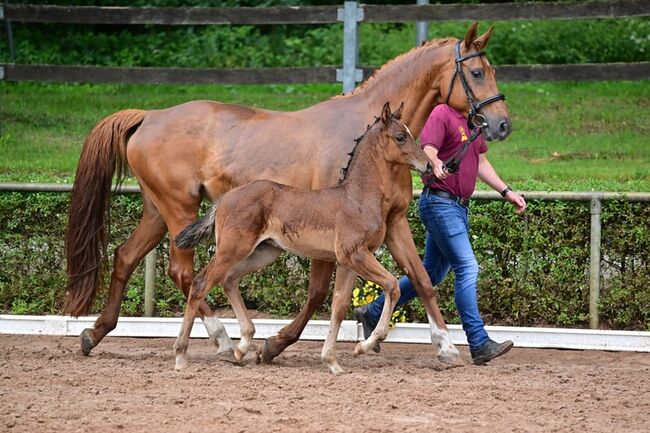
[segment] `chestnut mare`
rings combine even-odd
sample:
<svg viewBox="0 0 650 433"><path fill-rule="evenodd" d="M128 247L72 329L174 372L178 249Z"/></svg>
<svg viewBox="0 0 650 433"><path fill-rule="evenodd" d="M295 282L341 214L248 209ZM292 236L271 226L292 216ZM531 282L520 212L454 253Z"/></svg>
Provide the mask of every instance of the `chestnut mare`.
<svg viewBox="0 0 650 433"><path fill-rule="evenodd" d="M180 333L174 346L177 371L186 366L186 354L190 334L199 305L216 283L222 285L240 324L241 338L233 356L239 362L249 350L255 330L240 293L239 282L244 275L259 270L272 262L285 250L306 257L332 263L379 285L384 289L387 299L376 328L368 340L357 344L355 354L365 353L387 336L389 320L400 293L397 280L375 258L374 253L384 242L384 237L396 220L389 214L393 209L392 202L397 195L408 205L412 197L403 186L393 180L394 173L408 171L410 167L427 174L432 168L429 159L404 124L400 122L403 105L393 114L386 102L378 119L357 142L343 180L338 186L314 191L280 184L266 180L258 180L232 190L217 199L209 213L183 230L176 239L176 246L183 248L195 248L203 238L215 233L217 247L215 255L193 281ZM340 326L349 305L352 287L336 287L334 292L330 328L321 357L335 375L343 372L337 361L334 347Z"/></svg>
<svg viewBox="0 0 650 433"><path fill-rule="evenodd" d="M458 65L472 91L472 97L481 100L498 93L494 70L483 54L457 62L455 38L431 41L387 63L365 83L350 94L337 97L297 112L278 112L207 101L193 101L163 110L124 110L107 117L98 123L86 139L77 170L72 196L66 240L68 279L65 311L75 316L88 313L101 283L107 240L106 230L112 180L116 171L119 183L128 168L141 185L144 215L131 236L116 250L106 306L92 328L84 330L81 336L81 351L87 355L116 325L128 278L145 255L170 231L170 276L187 296L193 279L193 250L176 248L174 241L179 232L195 219L202 198L213 199L231 189L257 179L266 179L307 189L319 189L335 185L356 139L387 100L394 105L404 100L403 120L417 138L433 106L445 102L460 111L468 112L474 103L455 79ZM394 210L388 216L394 220L385 236L385 243L398 264L409 275L427 311L434 344L440 357L460 359L451 342L447 347L441 341L450 341L446 326L435 301L435 293L419 256L407 222L405 197L412 193L410 170L402 170L392 178L404 190L390 199ZM307 302L294 321L265 342L261 355L262 361L269 362L297 339L311 316L325 299L334 267L332 261L312 260ZM484 118L483 133L487 139L504 139L510 131L507 109L504 101L499 100L479 109ZM222 324L206 302L201 302L198 313L220 353L232 353L233 346ZM475 54L486 47L493 29L478 37L475 22L460 43L460 55ZM344 289L353 285L357 275L342 267L336 273L336 285Z"/></svg>

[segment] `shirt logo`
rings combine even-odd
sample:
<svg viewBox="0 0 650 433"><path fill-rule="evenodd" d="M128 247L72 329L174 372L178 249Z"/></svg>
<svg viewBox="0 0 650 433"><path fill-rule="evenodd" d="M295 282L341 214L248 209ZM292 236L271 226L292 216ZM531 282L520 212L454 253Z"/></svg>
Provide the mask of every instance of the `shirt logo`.
<svg viewBox="0 0 650 433"><path fill-rule="evenodd" d="M468 135L467 137L466 132L464 126L462 126L462 125L458 127L458 130L460 134L460 137L461 141L465 141L468 140Z"/></svg>

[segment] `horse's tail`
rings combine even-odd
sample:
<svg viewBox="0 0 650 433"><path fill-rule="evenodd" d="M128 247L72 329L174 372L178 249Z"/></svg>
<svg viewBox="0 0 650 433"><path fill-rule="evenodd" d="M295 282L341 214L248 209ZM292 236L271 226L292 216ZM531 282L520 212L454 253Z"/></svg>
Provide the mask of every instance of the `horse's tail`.
<svg viewBox="0 0 650 433"><path fill-rule="evenodd" d="M176 246L183 249L193 248L209 239L213 232L215 227L215 222L217 210L222 200L223 196L219 196L214 202L209 212L201 218L192 223L183 229L176 238L175 241Z"/></svg>
<svg viewBox="0 0 650 433"><path fill-rule="evenodd" d="M117 185L121 184L128 168L126 149L128 139L142 122L146 113L142 110L129 109L111 115L97 123L85 141L78 165L71 198L65 242L67 262L67 289L64 307L64 312L76 316L88 313L98 290L102 285L102 279L105 263L108 238L110 196L113 174L117 175Z"/></svg>

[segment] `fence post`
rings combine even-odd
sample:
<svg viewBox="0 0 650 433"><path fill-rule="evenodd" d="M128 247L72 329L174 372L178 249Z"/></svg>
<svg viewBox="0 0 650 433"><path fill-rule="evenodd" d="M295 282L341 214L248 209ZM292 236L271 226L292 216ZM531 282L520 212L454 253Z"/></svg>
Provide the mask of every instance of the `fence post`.
<svg viewBox="0 0 650 433"><path fill-rule="evenodd" d="M146 255L145 262L145 283L144 306L144 317L152 317L154 313L155 297L155 285L156 263L156 249L154 248Z"/></svg>
<svg viewBox="0 0 650 433"><path fill-rule="evenodd" d="M428 40L428 35L429 23L426 21L416 21L416 47L421 46L424 42ZM417 0L417 5L429 5L429 0Z"/></svg>
<svg viewBox="0 0 650 433"><path fill-rule="evenodd" d="M344 1L344 7L337 10L337 20L344 22L343 41L343 69L337 69L336 80L343 83L343 93L347 93L351 91L356 87L356 83L363 80L363 74L362 70L356 68L358 61L358 22L362 21L364 13L362 8L358 7L357 1Z"/></svg>
<svg viewBox="0 0 650 433"><path fill-rule="evenodd" d="M590 239L590 285L589 308L589 325L591 329L597 329L599 325L599 316L598 307L600 291L600 272L601 250L601 222L602 202L600 196L594 195L591 200L590 212L591 214Z"/></svg>

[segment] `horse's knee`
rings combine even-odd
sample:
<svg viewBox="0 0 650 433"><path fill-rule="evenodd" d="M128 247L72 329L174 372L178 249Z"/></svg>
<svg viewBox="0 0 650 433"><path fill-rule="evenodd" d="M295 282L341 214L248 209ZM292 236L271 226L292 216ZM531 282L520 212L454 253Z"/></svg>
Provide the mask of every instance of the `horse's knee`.
<svg viewBox="0 0 650 433"><path fill-rule="evenodd" d="M114 257L114 268L112 277L117 280L121 282L126 282L133 271L137 265L134 259L130 257L124 243L115 250Z"/></svg>
<svg viewBox="0 0 650 433"><path fill-rule="evenodd" d="M384 289L385 295L391 299L395 302L399 299L401 293L397 279L393 280L389 280L382 285Z"/></svg>
<svg viewBox="0 0 650 433"><path fill-rule="evenodd" d="M170 264L168 270L168 276L181 288L182 288L186 293L192 283L193 277L193 269L185 265L174 260L170 260Z"/></svg>

